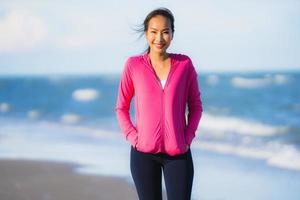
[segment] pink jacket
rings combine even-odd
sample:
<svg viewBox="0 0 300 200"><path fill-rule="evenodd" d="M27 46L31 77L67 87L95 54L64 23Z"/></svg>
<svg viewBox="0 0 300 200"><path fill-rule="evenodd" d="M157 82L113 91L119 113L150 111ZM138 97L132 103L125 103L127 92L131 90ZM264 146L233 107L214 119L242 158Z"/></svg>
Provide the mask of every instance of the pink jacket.
<svg viewBox="0 0 300 200"><path fill-rule="evenodd" d="M162 86L152 66L148 53L141 55L129 57L126 62L119 85L118 94L115 110L118 122L123 133L132 146L138 150L143 152L152 153L162 152L171 155L181 154L186 152L186 146L191 144L195 136L195 132L198 126L202 113L202 104L198 87L197 74L191 60L188 56L181 54L169 53L171 60L171 67L164 89ZM136 125L132 123L129 112L130 108L130 104L133 96L135 96L135 113ZM186 105L188 109L187 120L186 117Z"/></svg>

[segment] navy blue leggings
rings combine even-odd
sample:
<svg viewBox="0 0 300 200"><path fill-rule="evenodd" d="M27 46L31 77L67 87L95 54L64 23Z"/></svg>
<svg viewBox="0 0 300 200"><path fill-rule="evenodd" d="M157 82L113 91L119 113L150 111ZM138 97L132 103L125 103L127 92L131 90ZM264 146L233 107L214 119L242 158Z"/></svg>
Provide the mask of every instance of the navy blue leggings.
<svg viewBox="0 0 300 200"><path fill-rule="evenodd" d="M172 156L162 153L156 153L158 154L140 152L131 145L130 160L130 166L132 177L134 181L136 189L138 194L139 200L162 200L162 171L163 171L166 189L168 200L190 200L191 196L194 172L193 161L190 148L186 153L174 156Z"/></svg>

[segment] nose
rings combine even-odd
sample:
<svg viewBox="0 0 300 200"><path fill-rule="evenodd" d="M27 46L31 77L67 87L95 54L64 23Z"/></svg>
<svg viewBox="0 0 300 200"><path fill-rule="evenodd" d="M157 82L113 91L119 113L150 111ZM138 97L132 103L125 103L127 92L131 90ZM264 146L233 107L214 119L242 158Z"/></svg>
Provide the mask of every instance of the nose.
<svg viewBox="0 0 300 200"><path fill-rule="evenodd" d="M158 42L162 42L163 41L163 37L162 33L158 33L160 34L157 34L157 38L156 38Z"/></svg>

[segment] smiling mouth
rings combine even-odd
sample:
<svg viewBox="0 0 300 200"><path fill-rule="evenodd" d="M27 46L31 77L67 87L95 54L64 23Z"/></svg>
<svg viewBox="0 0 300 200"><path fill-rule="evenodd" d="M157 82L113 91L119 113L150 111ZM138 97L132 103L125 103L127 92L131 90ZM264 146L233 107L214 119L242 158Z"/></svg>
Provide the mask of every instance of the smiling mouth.
<svg viewBox="0 0 300 200"><path fill-rule="evenodd" d="M153 44L158 48L161 48L166 45L164 44Z"/></svg>

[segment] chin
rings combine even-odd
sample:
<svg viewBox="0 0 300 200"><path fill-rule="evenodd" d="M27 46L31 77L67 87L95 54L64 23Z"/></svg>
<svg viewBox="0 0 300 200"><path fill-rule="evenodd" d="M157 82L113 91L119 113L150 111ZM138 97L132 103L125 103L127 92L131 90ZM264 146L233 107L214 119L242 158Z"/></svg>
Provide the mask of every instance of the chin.
<svg viewBox="0 0 300 200"><path fill-rule="evenodd" d="M165 53L167 49L164 48L162 49L153 48L153 51L159 53Z"/></svg>

